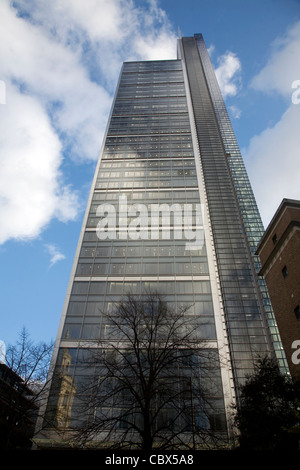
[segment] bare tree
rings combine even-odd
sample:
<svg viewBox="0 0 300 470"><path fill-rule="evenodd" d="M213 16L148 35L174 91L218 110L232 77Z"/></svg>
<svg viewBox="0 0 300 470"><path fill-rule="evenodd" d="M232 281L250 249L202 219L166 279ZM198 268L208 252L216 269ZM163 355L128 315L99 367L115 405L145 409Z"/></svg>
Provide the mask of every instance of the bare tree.
<svg viewBox="0 0 300 470"><path fill-rule="evenodd" d="M5 358L6 364L2 364L1 389L1 395L3 402L1 413L2 428L3 432L1 438L1 447L8 448L17 446L14 436L20 434L19 430L22 428L24 433L30 437L30 432L33 432L35 423L45 387L53 346L52 341L48 344L43 342L35 343L32 341L28 332L24 326L19 334L19 338L15 345L8 345Z"/></svg>
<svg viewBox="0 0 300 470"><path fill-rule="evenodd" d="M102 446L118 448L136 448L148 451L154 448L165 449L188 449L214 445L221 429L224 410L216 404L222 395L220 381L218 352L204 344L200 337L196 322L197 318L188 315L188 307L175 312L163 300L159 294L151 293L141 298L130 295L116 305L114 311L106 317L109 333L109 339L100 341L96 348L87 348L85 362L94 368L93 378L77 390L81 403L80 415L85 422L78 425L77 441L85 446L92 442L101 442Z"/></svg>

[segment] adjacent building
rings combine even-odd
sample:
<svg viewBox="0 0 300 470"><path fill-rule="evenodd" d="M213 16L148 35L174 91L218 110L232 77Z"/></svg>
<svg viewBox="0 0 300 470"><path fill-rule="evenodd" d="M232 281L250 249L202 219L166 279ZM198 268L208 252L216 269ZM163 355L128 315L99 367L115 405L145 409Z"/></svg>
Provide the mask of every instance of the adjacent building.
<svg viewBox="0 0 300 470"><path fill-rule="evenodd" d="M33 435L35 431L36 419L38 415L38 405L34 391L27 385L21 377L5 364L0 362L0 450L12 450L12 449L27 450L31 449Z"/></svg>
<svg viewBox="0 0 300 470"><path fill-rule="evenodd" d="M57 427L68 429L75 425L78 415L76 394L79 385L87 379L83 359L87 346L96 348L99 339L109 339L110 324L106 324L105 315L128 291L140 296L147 289L157 289L172 306L190 305L188 315L206 345L219 356L219 364L214 373L218 389L214 391L215 407L209 422L212 429L232 437L231 406L238 398L239 386L252 371L257 356L267 354L276 356L282 368L286 368L286 361L264 280L258 275L261 265L255 250L264 230L240 152L202 35L198 33L192 37L178 39L178 60L127 62L123 64L83 223L57 337L52 366L60 373L63 391L53 386L50 390L42 432L37 440L37 444L44 447L60 440L55 433Z"/></svg>
<svg viewBox="0 0 300 470"><path fill-rule="evenodd" d="M266 281L276 320L292 377L300 384L300 271L300 200L283 199L275 214L265 232L258 246L257 252L260 257L262 266L261 273L264 277Z"/></svg>

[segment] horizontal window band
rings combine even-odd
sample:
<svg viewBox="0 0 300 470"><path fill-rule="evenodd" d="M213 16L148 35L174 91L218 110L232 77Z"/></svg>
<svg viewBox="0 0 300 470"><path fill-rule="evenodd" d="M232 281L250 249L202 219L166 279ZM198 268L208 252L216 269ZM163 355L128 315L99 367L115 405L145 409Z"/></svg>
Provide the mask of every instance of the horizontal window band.
<svg viewBox="0 0 300 470"><path fill-rule="evenodd" d="M131 274L121 275L117 273L115 275L111 274L106 274L95 276L91 275L91 272L85 275L81 274L77 274L75 280L86 278L92 281L96 281L105 280L109 282L132 282L130 281L139 282L149 281L160 282L169 281L174 282L176 281L181 282L185 281L192 282L190 281L200 282L200 281L204 282L209 281L209 277L206 275L200 276L197 274L194 275L190 273L185 276L180 274L175 278L166 279L161 277L162 275L153 274L147 275L152 277L142 278L142 274Z"/></svg>

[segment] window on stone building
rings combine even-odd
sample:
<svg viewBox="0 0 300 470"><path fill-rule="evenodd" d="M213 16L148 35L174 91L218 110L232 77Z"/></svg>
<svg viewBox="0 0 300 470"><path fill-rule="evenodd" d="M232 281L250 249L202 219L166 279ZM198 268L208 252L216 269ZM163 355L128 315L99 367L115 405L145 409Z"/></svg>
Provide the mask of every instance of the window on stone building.
<svg viewBox="0 0 300 470"><path fill-rule="evenodd" d="M297 306L294 310L297 320L300 320L300 307L298 304Z"/></svg>
<svg viewBox="0 0 300 470"><path fill-rule="evenodd" d="M286 278L288 274L288 271L287 266L284 266L282 269L282 274L284 278Z"/></svg>

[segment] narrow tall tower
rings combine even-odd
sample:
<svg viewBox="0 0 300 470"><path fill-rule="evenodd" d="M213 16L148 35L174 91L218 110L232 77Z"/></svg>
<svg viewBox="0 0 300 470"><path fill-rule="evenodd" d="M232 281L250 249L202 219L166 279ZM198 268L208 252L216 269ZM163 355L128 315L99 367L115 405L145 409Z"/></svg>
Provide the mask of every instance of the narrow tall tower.
<svg viewBox="0 0 300 470"><path fill-rule="evenodd" d="M189 314L199 330L201 337L221 358L217 372L219 386L216 398L219 430L230 433L230 406L238 397L238 387L252 370L257 354L275 354L283 368L286 364L264 281L258 277L259 262L255 254L256 246L263 233L263 227L238 146L202 36L198 34L193 37L178 39L178 60L127 62L123 65L93 183L74 262L53 356L53 368L61 374L60 386L51 387L46 410L42 442L46 445L56 427L72 427L78 416L76 392L87 376L82 359L88 343L92 349L100 339L109 338L109 326L105 322L105 313L128 292L138 295L149 289L156 289L173 305L190 305ZM151 208L164 213L162 218ZM52 416L51 427L46 413Z"/></svg>

